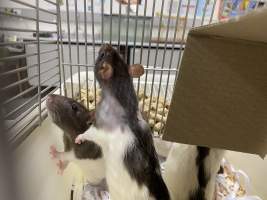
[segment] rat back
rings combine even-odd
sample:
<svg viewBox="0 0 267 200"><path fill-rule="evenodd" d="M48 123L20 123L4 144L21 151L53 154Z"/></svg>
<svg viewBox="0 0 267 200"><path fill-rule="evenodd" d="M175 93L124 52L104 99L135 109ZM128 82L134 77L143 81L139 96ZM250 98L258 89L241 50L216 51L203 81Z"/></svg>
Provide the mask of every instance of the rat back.
<svg viewBox="0 0 267 200"><path fill-rule="evenodd" d="M214 196L215 185L215 181L216 175L219 169L221 160L224 152L223 150L215 149L211 149L204 147L200 147L192 145L180 144L174 143L169 154L165 163L165 171L163 175L166 184L169 190L172 200L189 200L193 199L204 200L212 200Z"/></svg>

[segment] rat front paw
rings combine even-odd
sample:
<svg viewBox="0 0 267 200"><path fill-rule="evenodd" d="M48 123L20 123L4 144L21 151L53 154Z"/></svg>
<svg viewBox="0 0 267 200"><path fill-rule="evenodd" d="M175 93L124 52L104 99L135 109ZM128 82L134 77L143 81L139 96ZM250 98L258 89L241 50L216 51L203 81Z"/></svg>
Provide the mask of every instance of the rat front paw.
<svg viewBox="0 0 267 200"><path fill-rule="evenodd" d="M84 142L86 140L84 136L84 134L82 134L78 135L75 139L75 143L77 144L80 144Z"/></svg>
<svg viewBox="0 0 267 200"><path fill-rule="evenodd" d="M49 154L50 154L52 159L54 159L58 158L58 155L59 153L54 145L51 145L50 148Z"/></svg>

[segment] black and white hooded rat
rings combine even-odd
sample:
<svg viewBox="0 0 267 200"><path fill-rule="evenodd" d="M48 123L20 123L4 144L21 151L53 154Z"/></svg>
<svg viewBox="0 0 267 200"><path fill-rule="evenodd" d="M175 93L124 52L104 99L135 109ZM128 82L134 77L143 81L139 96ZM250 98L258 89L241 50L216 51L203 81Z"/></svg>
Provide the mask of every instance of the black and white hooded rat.
<svg viewBox="0 0 267 200"><path fill-rule="evenodd" d="M205 147L190 145L174 143L167 157L165 164L165 168L164 172L163 177L167 186L169 190L170 194L172 200L214 200L216 175L220 169L220 164L224 154L224 150Z"/></svg>
<svg viewBox="0 0 267 200"><path fill-rule="evenodd" d="M102 98L96 110L96 119L95 126L91 126L85 133L80 135L76 138L76 142L80 144L85 141L93 141L101 146L106 163L106 179L110 194L112 200L145 200L149 199L164 200L170 199L168 190L163 180L160 169L159 161L156 153L150 128L142 117L138 108L138 102L131 77L140 77L144 72L143 66L139 65L127 65L116 50L110 45L103 45L100 50L96 62L95 71L95 75L102 89Z"/></svg>
<svg viewBox="0 0 267 200"><path fill-rule="evenodd" d="M63 131L64 152L59 152L54 145L50 146L50 153L53 159L57 159L57 165L59 169L59 173L62 174L65 168L68 166L69 162L73 162L79 166L83 172L86 179L89 183L96 185L100 183L105 177L105 167L102 150L100 146L95 143L91 141L87 141L80 145L75 143L75 138L80 134L86 131L91 125L95 119L95 111L90 111L84 106L80 103L70 98L58 95L52 94L48 96L46 102L46 106L51 117L53 122Z"/></svg>

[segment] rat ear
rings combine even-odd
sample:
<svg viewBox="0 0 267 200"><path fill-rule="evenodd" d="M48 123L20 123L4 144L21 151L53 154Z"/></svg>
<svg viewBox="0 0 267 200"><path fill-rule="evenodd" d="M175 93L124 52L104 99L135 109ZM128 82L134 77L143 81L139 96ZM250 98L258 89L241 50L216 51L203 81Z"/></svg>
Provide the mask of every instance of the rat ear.
<svg viewBox="0 0 267 200"><path fill-rule="evenodd" d="M100 77L105 80L107 80L111 78L113 74L113 69L111 65L105 62L104 62L98 73L99 73Z"/></svg>
<svg viewBox="0 0 267 200"><path fill-rule="evenodd" d="M139 64L132 64L134 65L130 65L128 70L131 77L136 78L138 78L144 74L144 69L143 65Z"/></svg>

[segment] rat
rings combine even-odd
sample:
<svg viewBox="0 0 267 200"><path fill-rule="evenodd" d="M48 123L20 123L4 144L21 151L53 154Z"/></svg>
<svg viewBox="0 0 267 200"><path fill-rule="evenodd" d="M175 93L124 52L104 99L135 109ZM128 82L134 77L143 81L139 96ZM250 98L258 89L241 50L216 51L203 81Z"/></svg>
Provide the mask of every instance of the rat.
<svg viewBox="0 0 267 200"><path fill-rule="evenodd" d="M95 111L90 111L84 106L80 103L70 98L63 96L53 94L49 94L47 98L46 103L49 115L51 116L52 120L63 132L64 152L59 152L54 145L50 146L50 153L53 159L58 159L57 165L59 169L59 173L62 174L64 170L68 165L71 161L77 164L83 171L88 182L92 184L97 184L101 182L105 176L104 161L102 150L100 146L95 143L91 141L87 141L80 145L75 143L75 139L77 136L85 131L94 123L95 119L94 120Z"/></svg>
<svg viewBox="0 0 267 200"><path fill-rule="evenodd" d="M161 174L159 160L155 150L151 130L147 123L143 118L138 108L138 103L135 91L133 86L132 77L140 77L144 72L143 65L127 65L117 51L110 45L103 45L100 49L96 62L96 65L94 70L97 81L102 89L101 100L96 110L96 119L95 126L91 126L85 133L81 134L75 139L79 145L85 141L94 141L102 147L104 156L106 161L106 179L110 194L112 200L137 200L147 199L166 200L170 199L168 190Z"/></svg>
<svg viewBox="0 0 267 200"><path fill-rule="evenodd" d="M165 169L163 177L168 188L171 196L171 200L213 200L215 192L215 186L216 176L220 169L220 164L224 154L224 150L205 147L191 145L181 144L174 143L167 157L165 164Z"/></svg>

